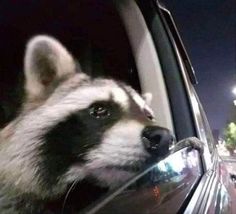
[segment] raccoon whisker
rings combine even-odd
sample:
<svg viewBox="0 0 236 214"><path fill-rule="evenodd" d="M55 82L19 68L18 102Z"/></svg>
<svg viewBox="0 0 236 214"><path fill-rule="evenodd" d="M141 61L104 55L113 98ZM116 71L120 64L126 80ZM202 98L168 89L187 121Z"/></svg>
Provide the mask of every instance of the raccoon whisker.
<svg viewBox="0 0 236 214"><path fill-rule="evenodd" d="M86 144L81 147L83 148L87 148L91 146L92 145Z"/></svg>
<svg viewBox="0 0 236 214"><path fill-rule="evenodd" d="M77 157L81 157L85 155L86 154L88 153L86 152L82 153L81 153L77 155Z"/></svg>
<svg viewBox="0 0 236 214"><path fill-rule="evenodd" d="M63 202L62 210L61 214L65 213L64 212L65 206L70 193L71 193L71 192L77 184L79 181L80 180L75 180L71 185L67 192Z"/></svg>

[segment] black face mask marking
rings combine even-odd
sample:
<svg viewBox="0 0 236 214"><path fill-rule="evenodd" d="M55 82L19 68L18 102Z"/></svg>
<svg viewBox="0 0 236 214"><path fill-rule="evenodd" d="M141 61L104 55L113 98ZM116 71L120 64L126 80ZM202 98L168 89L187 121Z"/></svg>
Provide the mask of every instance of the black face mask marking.
<svg viewBox="0 0 236 214"><path fill-rule="evenodd" d="M122 118L122 110L119 105L111 101L100 101L92 104L89 108L81 110L78 112L73 114L68 117L63 121L59 123L44 136L43 137L44 144L40 148L41 153L42 161L40 165L40 171L48 185L54 184L60 176L68 170L72 165L76 163L80 164L85 162L85 156L88 151L93 148L100 144L104 133L107 130L118 121ZM94 107L98 108L103 107L102 112L100 108L100 114L106 117L98 118L91 114L91 109L94 109ZM105 114L109 110L109 116Z"/></svg>
<svg viewBox="0 0 236 214"><path fill-rule="evenodd" d="M89 112L91 116L95 117L97 119L105 119L109 117L110 117L111 113L109 108L110 107L101 103L96 103L94 104L89 108Z"/></svg>

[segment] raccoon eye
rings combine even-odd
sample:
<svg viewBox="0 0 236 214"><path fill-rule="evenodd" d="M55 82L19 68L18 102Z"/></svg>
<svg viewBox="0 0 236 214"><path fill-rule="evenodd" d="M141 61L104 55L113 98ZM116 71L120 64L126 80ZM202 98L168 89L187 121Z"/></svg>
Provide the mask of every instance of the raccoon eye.
<svg viewBox="0 0 236 214"><path fill-rule="evenodd" d="M94 105L90 107L89 111L90 115L96 118L97 119L103 119L110 116L110 112L106 106L100 104L98 105Z"/></svg>

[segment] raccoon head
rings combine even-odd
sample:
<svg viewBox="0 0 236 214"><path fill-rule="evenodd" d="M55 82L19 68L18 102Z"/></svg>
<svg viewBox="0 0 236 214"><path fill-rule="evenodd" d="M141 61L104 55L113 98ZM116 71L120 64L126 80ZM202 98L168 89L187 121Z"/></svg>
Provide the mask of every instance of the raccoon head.
<svg viewBox="0 0 236 214"><path fill-rule="evenodd" d="M27 193L33 193L42 197L51 197L63 193L70 183L76 182L88 177L94 178L98 184L103 186L114 187L132 176L149 155L145 149L142 140L142 133L145 127L153 124L152 113L141 96L133 89L125 84L111 79L98 78L94 79L84 74L69 52L56 40L47 36L37 36L30 40L27 46L25 58L25 87L26 97L21 113L5 130L10 130L8 136L4 136L4 129L1 134L2 142L0 160L0 180L14 187L19 191Z"/></svg>

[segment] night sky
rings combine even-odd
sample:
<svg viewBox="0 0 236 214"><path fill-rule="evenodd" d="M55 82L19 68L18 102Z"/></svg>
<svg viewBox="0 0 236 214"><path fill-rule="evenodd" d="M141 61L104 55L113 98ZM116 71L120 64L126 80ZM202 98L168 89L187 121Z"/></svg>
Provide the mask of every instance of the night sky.
<svg viewBox="0 0 236 214"><path fill-rule="evenodd" d="M229 115L233 107L233 100L234 96L231 91L234 85L236 86L236 28L236 4L235 0L200 0L192 1L188 0L184 1L174 0L161 0L164 4L171 12L174 18L182 38L190 57L198 79L199 83L196 87L198 93L201 101L206 112L212 129L222 129L230 116Z"/></svg>

